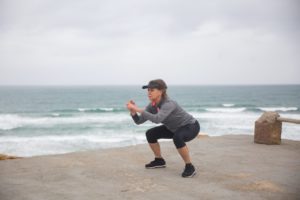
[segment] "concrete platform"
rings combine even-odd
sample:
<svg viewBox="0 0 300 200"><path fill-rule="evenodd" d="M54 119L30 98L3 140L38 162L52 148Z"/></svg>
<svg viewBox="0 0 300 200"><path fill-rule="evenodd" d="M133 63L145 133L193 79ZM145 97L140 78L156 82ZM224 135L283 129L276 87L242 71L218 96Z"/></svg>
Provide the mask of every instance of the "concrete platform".
<svg viewBox="0 0 300 200"><path fill-rule="evenodd" d="M147 144L121 148L91 151L51 156L44 156L0 161L0 200L53 200L68 199L72 200L115 199L197 199L257 199L290 199L300 199L300 141L282 140L282 145L272 145L254 144L253 136L243 135L229 135L217 137L203 137L194 140L188 144L193 162L197 169L197 175L192 178L182 178L180 175L183 169L184 165L172 142L165 142L161 143L163 155L167 163L167 167L163 169L145 169L144 164L152 160L153 156Z"/></svg>

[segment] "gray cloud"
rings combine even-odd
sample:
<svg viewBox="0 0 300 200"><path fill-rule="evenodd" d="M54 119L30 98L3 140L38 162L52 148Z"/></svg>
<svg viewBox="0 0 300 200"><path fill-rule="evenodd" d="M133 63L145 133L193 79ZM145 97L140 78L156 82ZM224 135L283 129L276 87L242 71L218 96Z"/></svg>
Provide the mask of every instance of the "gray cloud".
<svg viewBox="0 0 300 200"><path fill-rule="evenodd" d="M299 58L299 24L300 14L298 1L285 0L245 1L183 1L179 0L171 1L140 1L136 0L126 1L33 1L2 0L0 4L0 84L139 84L156 77L162 77L172 84L261 84L300 83L297 74L300 74Z"/></svg>

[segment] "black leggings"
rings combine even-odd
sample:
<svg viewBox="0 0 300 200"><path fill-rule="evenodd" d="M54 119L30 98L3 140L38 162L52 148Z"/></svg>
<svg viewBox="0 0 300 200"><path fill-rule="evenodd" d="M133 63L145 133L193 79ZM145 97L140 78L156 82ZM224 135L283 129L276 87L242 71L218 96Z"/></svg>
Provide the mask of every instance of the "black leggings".
<svg viewBox="0 0 300 200"><path fill-rule="evenodd" d="M194 124L189 124L181 127L177 130L174 133L167 129L167 127L163 125L156 127L147 130L146 135L148 143L157 143L157 140L162 138L167 139L173 139L173 141L177 149L183 147L187 144L184 143L190 141L193 139L197 136L200 130L200 126L197 120Z"/></svg>

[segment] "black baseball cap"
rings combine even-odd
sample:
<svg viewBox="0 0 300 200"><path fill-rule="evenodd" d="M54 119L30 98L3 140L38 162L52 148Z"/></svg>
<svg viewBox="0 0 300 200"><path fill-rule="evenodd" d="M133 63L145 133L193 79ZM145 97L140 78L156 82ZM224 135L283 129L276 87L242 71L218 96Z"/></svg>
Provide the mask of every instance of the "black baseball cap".
<svg viewBox="0 0 300 200"><path fill-rule="evenodd" d="M149 88L153 89L155 88L160 90L165 89L167 89L167 86L165 82L161 79L155 79L157 80L152 80L147 84L149 85L146 85L142 86L142 89L146 89Z"/></svg>

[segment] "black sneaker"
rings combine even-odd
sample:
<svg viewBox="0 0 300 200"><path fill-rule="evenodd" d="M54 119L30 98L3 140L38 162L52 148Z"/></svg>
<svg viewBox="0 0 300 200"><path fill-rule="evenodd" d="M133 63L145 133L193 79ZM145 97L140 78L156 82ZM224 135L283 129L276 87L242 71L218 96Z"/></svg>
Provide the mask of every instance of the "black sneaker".
<svg viewBox="0 0 300 200"><path fill-rule="evenodd" d="M166 167L166 163L164 159L162 158L154 158L156 159L147 164L144 166L148 169L158 168L162 168Z"/></svg>
<svg viewBox="0 0 300 200"><path fill-rule="evenodd" d="M191 164L186 164L185 168L182 174L182 177L186 178L190 178L194 176L196 173L194 166Z"/></svg>

